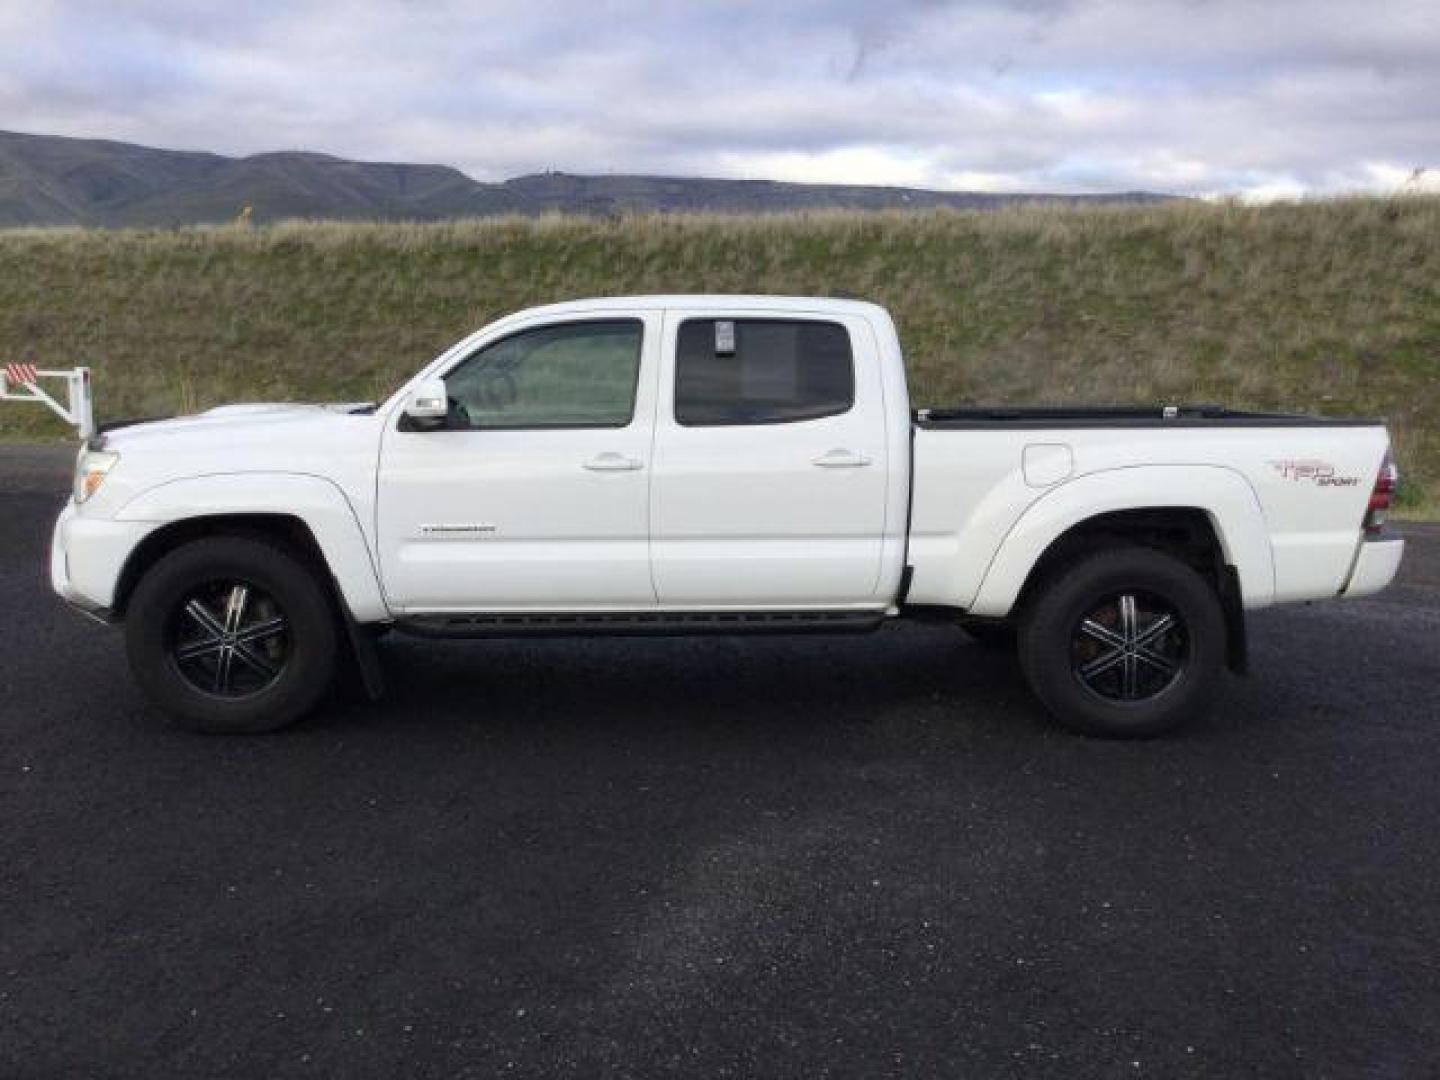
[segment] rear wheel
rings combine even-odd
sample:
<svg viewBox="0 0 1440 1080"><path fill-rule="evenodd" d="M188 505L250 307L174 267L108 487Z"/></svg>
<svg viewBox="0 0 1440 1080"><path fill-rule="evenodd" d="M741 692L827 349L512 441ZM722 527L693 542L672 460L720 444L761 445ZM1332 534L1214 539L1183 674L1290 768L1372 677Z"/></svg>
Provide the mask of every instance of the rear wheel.
<svg viewBox="0 0 1440 1080"><path fill-rule="evenodd" d="M210 733L258 733L281 729L309 711L326 691L335 667L337 644L335 617L323 587L309 567L286 548L260 539L232 536L193 541L164 556L140 581L126 615L127 650L132 671L143 689L184 729Z"/></svg>
<svg viewBox="0 0 1440 1080"><path fill-rule="evenodd" d="M1115 737L1146 737L1169 731L1209 706L1221 677L1225 648L1224 618L1219 599L1210 584L1190 566L1162 552L1141 548L1125 548L1090 555L1055 577L1031 605L1020 627L1019 660L1032 689L1053 715L1065 725L1082 733Z"/></svg>

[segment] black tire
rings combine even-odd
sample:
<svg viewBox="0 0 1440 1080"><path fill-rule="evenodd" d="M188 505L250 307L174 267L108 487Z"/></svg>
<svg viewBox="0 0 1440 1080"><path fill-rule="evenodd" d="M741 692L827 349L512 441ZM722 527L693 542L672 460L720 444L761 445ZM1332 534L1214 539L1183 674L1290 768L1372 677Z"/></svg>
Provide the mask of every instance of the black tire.
<svg viewBox="0 0 1440 1080"><path fill-rule="evenodd" d="M254 734L278 730L296 721L315 706L330 685L336 666L338 643L336 616L324 587L314 571L287 547L259 538L224 536L191 541L164 556L140 580L126 612L126 645L131 670L144 691L169 714L176 726L195 732L219 734Z"/></svg>
<svg viewBox="0 0 1440 1080"><path fill-rule="evenodd" d="M1178 559L1151 549L1128 547L1088 555L1050 579L1027 609L1020 626L1018 656L1028 683L1047 709L1065 726L1088 735L1124 738L1148 738L1171 730L1208 709L1221 677L1226 646L1225 618L1216 592L1200 574Z"/></svg>
<svg viewBox="0 0 1440 1080"><path fill-rule="evenodd" d="M962 628L968 636L984 649L999 652L1014 652L1017 647L1017 629L1012 623L993 621L967 621L961 623Z"/></svg>

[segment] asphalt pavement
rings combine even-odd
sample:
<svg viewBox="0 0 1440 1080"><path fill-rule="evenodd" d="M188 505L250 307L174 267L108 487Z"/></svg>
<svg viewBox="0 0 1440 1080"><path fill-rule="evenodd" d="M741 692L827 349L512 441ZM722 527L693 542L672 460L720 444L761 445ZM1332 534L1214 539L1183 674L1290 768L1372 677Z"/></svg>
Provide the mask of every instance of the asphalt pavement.
<svg viewBox="0 0 1440 1080"><path fill-rule="evenodd" d="M1216 715L1173 738L1138 745L1085 740L1054 729L1027 693L1012 659L984 651L948 627L901 624L861 637L434 643L393 637L380 644L391 691L383 703L337 702L294 731L261 738L206 738L170 731L127 678L120 635L62 608L44 576L48 532L67 480L64 454L0 447L0 1077L498 1076L1407 1077L1440 1075L1440 527L1414 525L1400 582L1379 598L1273 610L1252 618L1252 677L1228 678Z"/></svg>

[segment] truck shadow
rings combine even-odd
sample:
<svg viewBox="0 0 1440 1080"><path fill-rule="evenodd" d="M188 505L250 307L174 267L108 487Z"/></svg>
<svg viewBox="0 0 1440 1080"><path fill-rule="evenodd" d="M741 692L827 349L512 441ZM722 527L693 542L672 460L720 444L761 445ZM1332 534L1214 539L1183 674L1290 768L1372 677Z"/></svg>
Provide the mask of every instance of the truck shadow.
<svg viewBox="0 0 1440 1080"><path fill-rule="evenodd" d="M865 635L569 639L434 642L391 635L379 645L388 689L384 700L372 706L330 706L306 726L348 723L367 727L538 724L556 728L667 728L679 722L691 727L803 729L848 724L871 724L904 717L963 717L969 723L997 722L1030 727L1046 723L1041 708L1031 700L1013 656L980 648L955 628L899 624Z"/></svg>

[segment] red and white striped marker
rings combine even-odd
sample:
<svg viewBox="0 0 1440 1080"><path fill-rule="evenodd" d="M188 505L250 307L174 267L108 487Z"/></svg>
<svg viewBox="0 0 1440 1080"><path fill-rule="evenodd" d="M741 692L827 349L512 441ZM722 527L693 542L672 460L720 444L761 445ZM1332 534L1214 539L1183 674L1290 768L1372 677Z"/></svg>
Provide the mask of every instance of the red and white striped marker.
<svg viewBox="0 0 1440 1080"><path fill-rule="evenodd" d="M38 380L38 375L36 367L30 364L13 364L5 364L5 373L8 380L13 383L25 385L34 385Z"/></svg>

